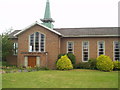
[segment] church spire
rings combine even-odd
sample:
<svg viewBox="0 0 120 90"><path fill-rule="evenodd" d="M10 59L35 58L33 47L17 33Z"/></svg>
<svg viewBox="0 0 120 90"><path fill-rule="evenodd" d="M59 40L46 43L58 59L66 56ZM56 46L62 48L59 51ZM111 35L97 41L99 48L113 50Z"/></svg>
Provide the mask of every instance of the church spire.
<svg viewBox="0 0 120 90"><path fill-rule="evenodd" d="M42 24L50 28L54 28L53 27L52 21L53 23L54 21L51 17L50 7L50 3L49 0L47 0L46 5L44 17L45 18L40 20L43 22Z"/></svg>

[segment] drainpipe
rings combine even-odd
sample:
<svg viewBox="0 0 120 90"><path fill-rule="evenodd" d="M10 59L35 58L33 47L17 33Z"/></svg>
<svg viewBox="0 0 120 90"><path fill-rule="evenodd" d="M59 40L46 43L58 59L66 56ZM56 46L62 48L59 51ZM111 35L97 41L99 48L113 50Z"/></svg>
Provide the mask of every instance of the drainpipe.
<svg viewBox="0 0 120 90"><path fill-rule="evenodd" d="M61 41L62 37L59 37L59 55L61 52Z"/></svg>
<svg viewBox="0 0 120 90"><path fill-rule="evenodd" d="M46 53L46 68L48 65L48 53L46 51L45 55Z"/></svg>

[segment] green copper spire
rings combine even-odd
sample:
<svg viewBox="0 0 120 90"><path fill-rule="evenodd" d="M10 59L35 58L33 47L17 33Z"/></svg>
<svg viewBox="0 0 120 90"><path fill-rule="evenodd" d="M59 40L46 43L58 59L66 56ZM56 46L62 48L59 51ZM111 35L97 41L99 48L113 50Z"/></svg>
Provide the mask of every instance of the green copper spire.
<svg viewBox="0 0 120 90"><path fill-rule="evenodd" d="M46 8L44 18L51 18L50 7L50 5L49 0L47 0L46 4Z"/></svg>
<svg viewBox="0 0 120 90"><path fill-rule="evenodd" d="M41 20L43 23L42 24L50 28L54 28L53 27L52 21L53 22L55 21L51 18L50 5L49 0L47 0L46 5L45 14L44 15L44 19L41 19Z"/></svg>

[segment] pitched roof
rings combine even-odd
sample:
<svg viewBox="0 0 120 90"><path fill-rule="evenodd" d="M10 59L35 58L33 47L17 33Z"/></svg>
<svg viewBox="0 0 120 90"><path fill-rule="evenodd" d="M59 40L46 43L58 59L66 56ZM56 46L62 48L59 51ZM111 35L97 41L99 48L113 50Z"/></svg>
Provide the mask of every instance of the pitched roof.
<svg viewBox="0 0 120 90"><path fill-rule="evenodd" d="M114 36L112 37L116 36L114 37L119 36L120 36L119 33L120 35L120 29L117 28L119 27L102 27L98 28L60 28L56 29L58 28L54 29L55 30L62 34L63 37L109 37Z"/></svg>
<svg viewBox="0 0 120 90"><path fill-rule="evenodd" d="M14 36L15 34L21 31L22 30L17 30L13 31L13 32L9 34L9 38L16 38L18 37Z"/></svg>
<svg viewBox="0 0 120 90"><path fill-rule="evenodd" d="M117 28L119 27L102 27L98 28L56 28L53 30L51 31L57 33L58 33L58 34L63 36L64 37L116 37L120 36L120 29ZM18 38L14 35L19 35L19 34L24 32L24 29L23 31L21 30L16 30L10 34L10 38Z"/></svg>
<svg viewBox="0 0 120 90"><path fill-rule="evenodd" d="M36 22L30 25L19 32L15 34L14 35L14 36L18 36L20 34L24 32L30 28L36 25L38 25L52 32L58 34L56 35L61 35L61 33L57 32L57 31L47 27L43 25L36 21Z"/></svg>

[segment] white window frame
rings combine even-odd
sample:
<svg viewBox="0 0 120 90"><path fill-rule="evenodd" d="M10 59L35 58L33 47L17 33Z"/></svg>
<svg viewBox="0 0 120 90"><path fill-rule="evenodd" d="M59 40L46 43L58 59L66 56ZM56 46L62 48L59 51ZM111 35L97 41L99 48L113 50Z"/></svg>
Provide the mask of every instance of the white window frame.
<svg viewBox="0 0 120 90"><path fill-rule="evenodd" d="M97 56L101 56L99 54L100 50L99 52L100 47L99 49L99 43L102 42L103 42L103 55L105 55L105 41L97 41Z"/></svg>
<svg viewBox="0 0 120 90"><path fill-rule="evenodd" d="M35 51L35 40L36 34L34 33L39 32L39 34L42 34L44 35L44 51L42 51L43 52L47 51L46 50L45 45L46 47L46 35L45 34L38 31L35 32L30 34L29 37L29 41L28 45L29 49L28 47L28 52L41 52L41 50L41 49L40 45L41 47L40 43L42 42L39 41L39 47L39 51ZM34 35L34 50L32 50L34 51L30 50L30 37L33 33ZM41 39L41 37L39 37L39 40L42 40ZM42 35L40 35L40 36L41 36Z"/></svg>
<svg viewBox="0 0 120 90"><path fill-rule="evenodd" d="M89 59L89 51L90 53L89 48L89 41L82 41L82 62L88 62ZM84 42L88 42L88 60L86 61L84 61L84 59L83 52L84 54L83 48Z"/></svg>
<svg viewBox="0 0 120 90"><path fill-rule="evenodd" d="M115 59L115 42L116 42L120 43L120 41L113 41L113 61L117 61ZM119 52L120 54L120 51ZM120 60L119 59L119 61L120 61Z"/></svg>
<svg viewBox="0 0 120 90"><path fill-rule="evenodd" d="M18 42L14 42L13 45L13 55L17 55L18 53Z"/></svg>
<svg viewBox="0 0 120 90"><path fill-rule="evenodd" d="M69 42L73 44L72 51L73 49L72 53L74 54L74 42L72 41L67 41L67 54L69 52L68 49L68 44Z"/></svg>

